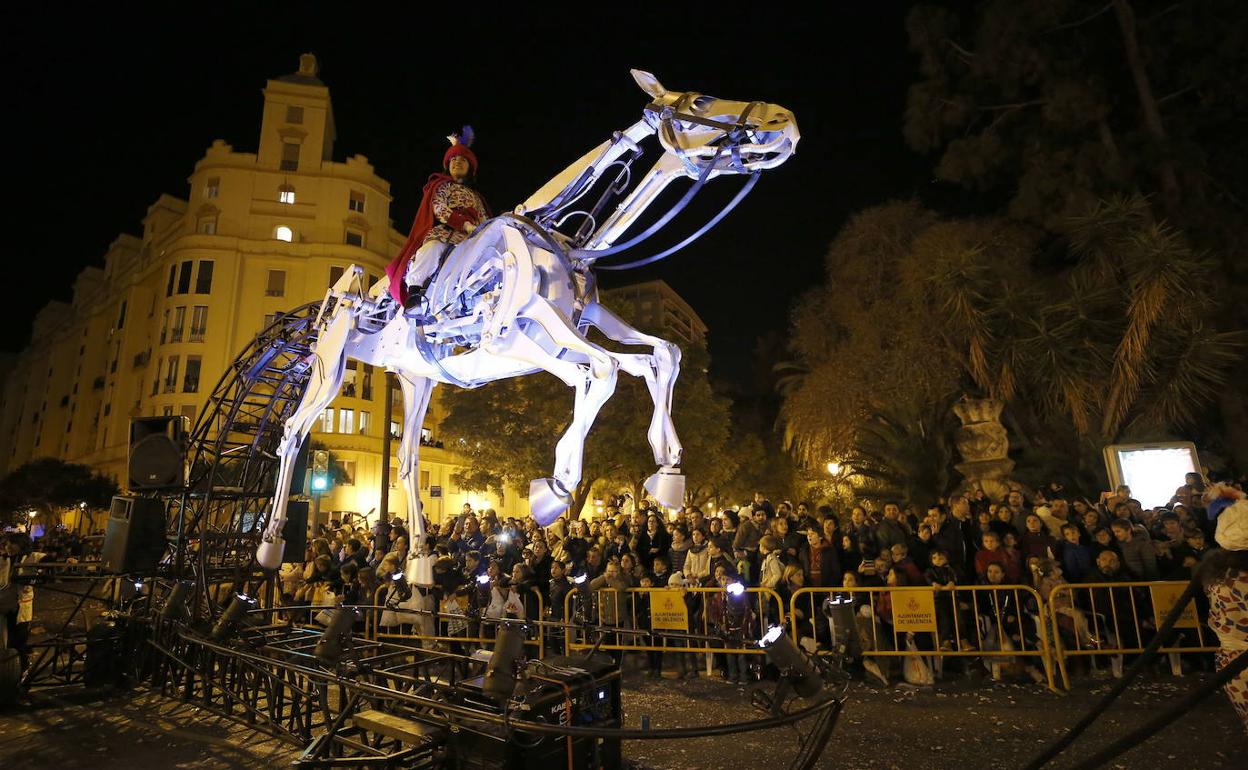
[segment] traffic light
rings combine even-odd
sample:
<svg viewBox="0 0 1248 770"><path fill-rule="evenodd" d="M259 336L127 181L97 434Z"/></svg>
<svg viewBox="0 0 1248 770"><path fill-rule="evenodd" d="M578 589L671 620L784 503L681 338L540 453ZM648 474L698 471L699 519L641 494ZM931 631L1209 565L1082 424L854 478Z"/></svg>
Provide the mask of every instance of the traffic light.
<svg viewBox="0 0 1248 770"><path fill-rule="evenodd" d="M331 478L329 472L329 455L328 451L320 450L315 450L313 454L311 488L314 493L319 493L327 491L331 484Z"/></svg>

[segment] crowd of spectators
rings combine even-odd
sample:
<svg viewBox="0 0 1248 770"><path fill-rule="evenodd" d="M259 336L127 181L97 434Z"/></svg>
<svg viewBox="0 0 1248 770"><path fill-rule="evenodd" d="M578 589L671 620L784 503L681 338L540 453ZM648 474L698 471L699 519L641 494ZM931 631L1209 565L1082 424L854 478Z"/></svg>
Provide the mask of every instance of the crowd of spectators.
<svg viewBox="0 0 1248 770"><path fill-rule="evenodd" d="M1212 544L1213 522L1202 505L1203 480L1191 473L1167 506L1145 509L1124 486L1091 499L1064 493L1057 485L1028 493L1016 488L998 503L982 492L955 496L925 509L889 502L879 507L855 506L841 516L830 507L770 500L758 492L751 503L711 515L693 506L667 515L648 502L621 498L605 504L601 518L560 520L544 530L533 522L466 508L437 527L428 523L426 542L413 545L401 518L367 529L330 526L310 546L304 562L283 569L284 594L290 602L320 604L325 593L342 602L368 604L385 585L381 630L470 637L485 633L473 618L521 617L561 621L569 605L585 619L612 630L605 642L679 649L694 642L672 635L635 633L648 627L647 596L626 593L629 588L700 586L725 590L687 595L691 630L711 634L728 650L752 643L783 608L796 610L800 640L810 650L833 644L835 634L817 605L789 602L800 588L935 587L938 632L920 637L893 634L891 592L851 593L857 620L858 667L887 682L888 667L860 653L903 644L922 650L1037 650L1041 619L1032 593L995 586L1028 586L1047 599L1063 583L1091 586L1056 592L1059 627L1067 646L1129 648L1143 644L1154 625L1150 603L1139 589L1114 583L1186 579ZM660 677L666 660L681 676L697 676L699 667L691 653L644 653L650 676ZM716 655L721 676L737 682L756 674L741 654ZM391 580L409 572L409 558L424 554L432 574L415 582ZM767 600L726 590L732 584L769 589ZM1000 676L1000 660L983 659L982 670ZM1041 679L1037 669L1020 661L1017 672ZM577 591L592 592L593 600L566 602ZM989 587L972 597L957 589L975 585ZM1121 672L1121 656L1109 660L1112 673ZM608 587L618 592L609 601L599 598ZM459 617L437 623L437 613ZM556 642L562 631L545 631Z"/></svg>

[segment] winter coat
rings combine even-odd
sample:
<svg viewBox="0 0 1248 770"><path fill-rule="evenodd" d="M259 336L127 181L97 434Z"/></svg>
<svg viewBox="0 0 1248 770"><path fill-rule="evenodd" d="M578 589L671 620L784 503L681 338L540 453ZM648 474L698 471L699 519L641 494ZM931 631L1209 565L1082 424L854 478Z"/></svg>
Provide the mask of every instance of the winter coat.
<svg viewBox="0 0 1248 770"><path fill-rule="evenodd" d="M1151 540L1134 533L1130 542L1118 541L1118 545L1122 555L1123 566L1131 577L1136 580L1157 580L1159 575L1154 547Z"/></svg>
<svg viewBox="0 0 1248 770"><path fill-rule="evenodd" d="M710 558L708 546L704 543L700 545L691 545L686 554L683 569L674 571L682 571L688 580L700 582L710 576Z"/></svg>

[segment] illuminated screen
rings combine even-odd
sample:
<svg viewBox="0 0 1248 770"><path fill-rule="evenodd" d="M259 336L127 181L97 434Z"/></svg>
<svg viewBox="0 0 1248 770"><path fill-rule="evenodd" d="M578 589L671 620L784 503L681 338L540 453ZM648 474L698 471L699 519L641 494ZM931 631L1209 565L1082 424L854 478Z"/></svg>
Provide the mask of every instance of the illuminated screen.
<svg viewBox="0 0 1248 770"><path fill-rule="evenodd" d="M1145 509L1166 505L1174 495L1176 489L1184 485L1186 473L1197 471L1192 450L1185 447L1171 447L1128 450L1116 450L1122 481L1130 487L1133 496Z"/></svg>

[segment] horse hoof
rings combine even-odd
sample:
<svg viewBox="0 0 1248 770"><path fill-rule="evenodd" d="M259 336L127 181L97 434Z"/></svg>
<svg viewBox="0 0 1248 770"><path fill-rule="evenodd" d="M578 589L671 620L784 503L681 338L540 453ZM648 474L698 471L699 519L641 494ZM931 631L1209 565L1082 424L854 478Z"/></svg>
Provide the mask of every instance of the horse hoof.
<svg viewBox="0 0 1248 770"><path fill-rule="evenodd" d="M284 548L284 540L280 537L273 540L263 540L258 547L256 555L256 559L262 568L267 569L277 569L281 567Z"/></svg>
<svg viewBox="0 0 1248 770"><path fill-rule="evenodd" d="M557 517L568 509L572 502L572 497L558 480L551 478L534 479L530 485L529 502L531 514L540 526L544 527L548 526L555 521Z"/></svg>
<svg viewBox="0 0 1248 770"><path fill-rule="evenodd" d="M685 476L677 471L678 469L665 467L647 479L644 485L645 490L661 505L670 508L678 508L683 505L685 493Z"/></svg>

